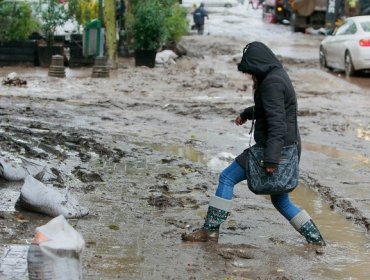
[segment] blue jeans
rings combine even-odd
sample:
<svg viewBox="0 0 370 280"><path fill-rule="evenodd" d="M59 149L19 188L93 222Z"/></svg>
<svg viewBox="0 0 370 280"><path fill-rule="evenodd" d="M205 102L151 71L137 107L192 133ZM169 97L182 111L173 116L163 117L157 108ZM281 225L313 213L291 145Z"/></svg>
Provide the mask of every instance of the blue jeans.
<svg viewBox="0 0 370 280"><path fill-rule="evenodd" d="M241 181L246 180L246 176L245 171L235 160L229 166L222 171L219 177L219 184L215 195L224 199L231 200L233 196L233 190L235 185ZM289 197L289 193L284 193L277 195L271 195L271 199L272 203L277 210L289 221L301 211L301 209L290 201Z"/></svg>

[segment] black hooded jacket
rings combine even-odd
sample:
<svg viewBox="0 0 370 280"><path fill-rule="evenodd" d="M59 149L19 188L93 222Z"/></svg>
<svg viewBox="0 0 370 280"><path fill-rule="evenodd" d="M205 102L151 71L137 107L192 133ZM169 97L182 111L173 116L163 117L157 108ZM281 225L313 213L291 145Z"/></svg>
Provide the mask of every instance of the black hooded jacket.
<svg viewBox="0 0 370 280"><path fill-rule="evenodd" d="M260 42L252 42L245 47L242 60L238 65L238 70L250 74L254 74L257 79L257 85L254 94L254 101L255 105L245 109L241 114L242 120L250 120L255 119L254 139L257 145L265 147L264 163L265 167L276 167L279 162L282 147L296 143L300 143L300 138L297 123L297 100L295 91L288 75L275 55L267 46Z"/></svg>

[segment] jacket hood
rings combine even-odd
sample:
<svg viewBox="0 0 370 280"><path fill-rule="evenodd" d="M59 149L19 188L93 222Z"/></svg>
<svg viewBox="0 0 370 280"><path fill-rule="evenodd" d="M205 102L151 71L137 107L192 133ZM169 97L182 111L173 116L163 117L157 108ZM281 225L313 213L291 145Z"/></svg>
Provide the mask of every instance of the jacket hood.
<svg viewBox="0 0 370 280"><path fill-rule="evenodd" d="M255 41L247 44L243 51L243 56L240 63L238 65L238 70L244 73L252 74L256 75L258 80L263 80L269 72L276 68L282 68L282 65L277 58L273 52L264 44L260 42Z"/></svg>

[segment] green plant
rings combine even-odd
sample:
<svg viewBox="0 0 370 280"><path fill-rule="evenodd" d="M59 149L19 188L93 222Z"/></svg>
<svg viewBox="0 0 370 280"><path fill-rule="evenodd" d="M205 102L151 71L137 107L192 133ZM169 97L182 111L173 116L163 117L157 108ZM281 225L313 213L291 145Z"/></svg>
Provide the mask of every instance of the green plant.
<svg viewBox="0 0 370 280"><path fill-rule="evenodd" d="M166 42L169 43L177 43L181 40L182 36L186 34L188 30L187 12L185 8L181 7L177 4L173 4L175 5L170 6L167 10L165 21L166 35Z"/></svg>
<svg viewBox="0 0 370 280"><path fill-rule="evenodd" d="M70 18L68 12L65 8L63 4L57 0L48 0L46 3L40 4L38 12L41 14L41 28L44 36L48 45L52 45L53 41L54 34L57 26L62 25Z"/></svg>
<svg viewBox="0 0 370 280"><path fill-rule="evenodd" d="M98 18L98 1L96 0L69 0L68 3L68 10L69 16L75 18L75 19L80 25L84 25L88 22L94 19Z"/></svg>
<svg viewBox="0 0 370 280"><path fill-rule="evenodd" d="M33 32L37 30L39 25L38 21L33 17L31 8L28 3L29 2L23 1L20 2L16 1L0 1L0 41L6 42L7 41L20 41L28 39L29 35Z"/></svg>
<svg viewBox="0 0 370 280"><path fill-rule="evenodd" d="M157 50L161 47L165 40L166 31L165 26L165 20L163 8L157 0L145 0L135 5L133 12L133 21L130 27L131 30L128 31L132 33L134 49L139 50Z"/></svg>

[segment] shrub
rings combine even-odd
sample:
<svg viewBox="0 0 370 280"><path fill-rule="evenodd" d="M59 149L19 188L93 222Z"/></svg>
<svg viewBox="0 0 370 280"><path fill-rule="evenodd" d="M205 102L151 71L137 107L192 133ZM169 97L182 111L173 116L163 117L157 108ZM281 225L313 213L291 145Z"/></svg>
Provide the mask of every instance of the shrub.
<svg viewBox="0 0 370 280"><path fill-rule="evenodd" d="M155 49L159 49L163 43L175 43L179 42L182 36L186 34L188 30L187 11L185 8L180 7L177 0L139 0L129 0L132 9L125 12L125 23L126 29L124 35L125 40L129 47L136 49L141 48L147 48L148 45L153 44L155 45ZM157 30L155 32L149 31L153 29ZM149 21L154 18L153 22Z"/></svg>
<svg viewBox="0 0 370 280"><path fill-rule="evenodd" d="M98 18L98 4L97 0L69 0L68 3L68 10L70 17L74 17L78 24L83 25L92 20Z"/></svg>
<svg viewBox="0 0 370 280"><path fill-rule="evenodd" d="M53 37L57 26L62 25L69 19L68 13L63 4L56 0L49 0L44 4L39 5L39 12L41 15L41 28L46 39L48 45L51 45L53 41Z"/></svg>
<svg viewBox="0 0 370 280"><path fill-rule="evenodd" d="M182 36L186 34L188 30L188 22L186 18L187 14L187 12L185 8L183 8L176 4L169 8L165 19L166 37L166 41L169 43L177 43L181 40Z"/></svg>
<svg viewBox="0 0 370 280"><path fill-rule="evenodd" d="M166 30L164 24L164 13L162 8L160 4L157 0L145 0L135 6L133 13L134 17L131 29L133 40L134 49L139 50L157 50L161 47L165 40Z"/></svg>
<svg viewBox="0 0 370 280"><path fill-rule="evenodd" d="M24 1L4 1L0 3L0 41L6 42L9 41L18 41L27 40L30 34L38 29L39 25L38 21L34 18L32 14L32 10L28 3Z"/></svg>

